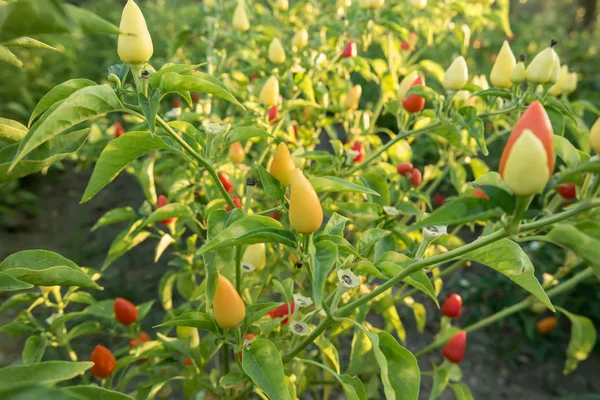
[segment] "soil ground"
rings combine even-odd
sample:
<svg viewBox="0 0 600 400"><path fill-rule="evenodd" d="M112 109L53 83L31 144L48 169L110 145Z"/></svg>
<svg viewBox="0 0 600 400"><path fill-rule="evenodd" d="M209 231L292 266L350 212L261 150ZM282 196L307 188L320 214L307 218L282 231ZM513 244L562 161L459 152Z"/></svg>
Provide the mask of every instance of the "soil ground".
<svg viewBox="0 0 600 400"><path fill-rule="evenodd" d="M48 177L33 176L23 182L24 187L38 195L40 211L36 216L19 213L11 215L0 215L0 260L12 253L26 249L46 249L58 252L81 265L99 268L112 242L123 226L108 226L94 233L89 231L99 217L112 208L141 204L143 196L136 181L124 173L90 202L80 206L79 201L89 178L90 171L79 172L69 169L65 172ZM557 399L600 399L600 356L594 354L569 376L562 376L564 358L552 357L540 363L527 347L502 351L489 331L479 331L469 335L468 355L461 365L464 376L463 381L469 385L476 399L521 399L534 400ZM166 261L153 265L153 243L145 243L134 249L112 266L103 280L106 291L94 294L97 299L125 296L139 303L155 298L159 278L164 270ZM420 335L410 325L414 319L407 317L405 322L408 340L407 347L414 351L429 344L438 327L432 317L428 322L425 335ZM19 361L23 342L0 334L0 367ZM442 358L439 350L419 359L422 371L431 370L431 363L441 364ZM426 400L431 389L432 379L423 375L421 397ZM0 314L0 326L12 320L14 313ZM146 321L150 327L161 318L158 312ZM441 399L454 399L452 391L448 388ZM555 353L564 357L565 345Z"/></svg>

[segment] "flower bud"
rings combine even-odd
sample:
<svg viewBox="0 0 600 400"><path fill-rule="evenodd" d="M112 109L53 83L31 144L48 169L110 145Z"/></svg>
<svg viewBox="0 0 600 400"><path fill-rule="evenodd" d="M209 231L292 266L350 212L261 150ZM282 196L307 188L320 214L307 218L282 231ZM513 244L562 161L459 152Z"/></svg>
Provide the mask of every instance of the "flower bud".
<svg viewBox="0 0 600 400"><path fill-rule="evenodd" d="M590 144L592 149L598 154L600 154L600 118L598 118L594 124L592 126L590 130Z"/></svg>
<svg viewBox="0 0 600 400"><path fill-rule="evenodd" d="M264 105L268 107L272 106L277 104L279 99L279 82L275 76L271 76L266 82L262 88L259 95L259 101Z"/></svg>
<svg viewBox="0 0 600 400"><path fill-rule="evenodd" d="M536 55L526 69L526 79L536 84L542 84L550 81L553 76L554 70L558 57L553 47L557 43L552 40L551 46L546 48Z"/></svg>
<svg viewBox="0 0 600 400"><path fill-rule="evenodd" d="M447 70L443 79L443 85L445 89L450 90L461 90L466 84L468 80L468 68L465 60L463 56L460 56L455 59Z"/></svg>
<svg viewBox="0 0 600 400"><path fill-rule="evenodd" d="M537 102L532 103L518 121L509 137L501 158L499 171L506 185L518 196L528 196L540 192L548 181L554 170L553 130L550 121L541 103Z"/></svg>
<svg viewBox="0 0 600 400"><path fill-rule="evenodd" d="M415 71L413 71L402 80L399 86L398 93L397 91L398 99L398 100L403 101L405 98L408 91L418 77L418 73Z"/></svg>
<svg viewBox="0 0 600 400"><path fill-rule="evenodd" d="M243 0L239 0L234 12L233 16L232 23L233 28L239 31L246 31L250 28L250 24L248 16L245 8L245 4Z"/></svg>
<svg viewBox="0 0 600 400"><path fill-rule="evenodd" d="M426 227L422 229L422 233L424 241L431 242L432 242L438 239L438 238L447 234L447 226L437 225L439 226L432 226Z"/></svg>
<svg viewBox="0 0 600 400"><path fill-rule="evenodd" d="M286 57L285 51L279 38L274 38L269 45L268 50L268 57L271 62L277 64L285 63Z"/></svg>
<svg viewBox="0 0 600 400"><path fill-rule="evenodd" d="M269 171L284 187L289 186L291 182L293 174L296 169L294 162L285 143L280 143L273 159L270 166Z"/></svg>
<svg viewBox="0 0 600 400"><path fill-rule="evenodd" d="M246 313L245 304L233 285L227 278L220 274L218 277L218 282L215 295L213 299L213 306L214 316L219 326L226 329L236 327L244 320Z"/></svg>
<svg viewBox="0 0 600 400"><path fill-rule="evenodd" d="M137 4L132 0L128 0L123 10L119 30L124 33L119 35L118 42L118 54L121 60L126 63L137 64L141 64L147 62L151 57L153 53L153 43L143 15Z"/></svg>
<svg viewBox="0 0 600 400"><path fill-rule="evenodd" d="M300 233L307 234L313 233L320 228L323 220L323 211L318 197L314 189L308 180L300 170L296 168L292 175L291 182L291 191L289 213L289 217L291 226Z"/></svg>
<svg viewBox="0 0 600 400"><path fill-rule="evenodd" d="M521 55L520 60L514 67L512 70L510 78L512 83L516 84L520 84L525 80L526 76L526 71L524 63L525 57L524 55Z"/></svg>
<svg viewBox="0 0 600 400"><path fill-rule="evenodd" d="M248 271L259 270L263 269L266 264L266 247L264 243L256 243L248 246L244 252L242 258L242 266Z"/></svg>
<svg viewBox="0 0 600 400"><path fill-rule="evenodd" d="M245 152L243 147L240 142L235 142L230 145L228 152L228 157L231 162L235 164L239 164L243 162L245 159Z"/></svg>
<svg viewBox="0 0 600 400"><path fill-rule="evenodd" d="M358 107L361 95L362 95L362 89L361 85L354 85L349 91L346 96L344 103L344 107L349 110L356 110Z"/></svg>
<svg viewBox="0 0 600 400"><path fill-rule="evenodd" d="M306 47L308 43L308 33L306 29L302 28L297 31L294 36L292 40L292 44L295 48L300 49L302 49Z"/></svg>
<svg viewBox="0 0 600 400"><path fill-rule="evenodd" d="M516 64L516 60L508 42L505 40L495 62L490 75L490 79L493 85L500 88L509 88L512 86L511 75L512 71Z"/></svg>

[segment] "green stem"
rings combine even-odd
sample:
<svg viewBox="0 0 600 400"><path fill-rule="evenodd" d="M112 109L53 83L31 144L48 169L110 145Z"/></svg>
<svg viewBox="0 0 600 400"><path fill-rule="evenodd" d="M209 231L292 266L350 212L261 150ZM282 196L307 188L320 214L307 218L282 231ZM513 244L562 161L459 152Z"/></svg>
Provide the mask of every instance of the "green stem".
<svg viewBox="0 0 600 400"><path fill-rule="evenodd" d="M443 181L450 169L449 166L445 168L444 168L442 172L430 185L425 192L426 196L430 196L433 191L437 188L442 181Z"/></svg>
<svg viewBox="0 0 600 400"><path fill-rule="evenodd" d="M327 316L315 329L298 344L281 358L285 364L290 361L305 348L315 341L320 334L330 325L335 321L331 316Z"/></svg>
<svg viewBox="0 0 600 400"><path fill-rule="evenodd" d="M463 329L468 333L478 330L506 317L527 308L535 301L535 297L528 297L528 298L516 304L475 323ZM547 291L548 298L551 298L572 289L582 281L594 275L592 268L587 268L563 283ZM415 353L415 356L418 357L428 353L444 345L451 337L446 337L436 341Z"/></svg>
<svg viewBox="0 0 600 400"><path fill-rule="evenodd" d="M531 196L517 196L516 207L512 217L507 227L507 229L510 233L514 235L518 233L519 229L519 224L521 220L523 214L528 208L534 196L530 195Z"/></svg>
<svg viewBox="0 0 600 400"><path fill-rule="evenodd" d="M236 278L235 282L235 286L238 293L241 293L241 267L242 255L241 246L235 246L234 251L235 263L236 269L235 274Z"/></svg>

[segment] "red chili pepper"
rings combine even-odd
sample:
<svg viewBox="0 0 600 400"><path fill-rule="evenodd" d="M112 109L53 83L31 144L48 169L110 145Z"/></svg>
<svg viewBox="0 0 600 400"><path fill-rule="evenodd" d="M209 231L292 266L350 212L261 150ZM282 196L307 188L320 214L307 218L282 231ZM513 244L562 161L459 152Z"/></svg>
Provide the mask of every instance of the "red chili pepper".
<svg viewBox="0 0 600 400"><path fill-rule="evenodd" d="M478 188L474 190L473 195L475 197L481 198L487 200L489 200L489 197L482 189Z"/></svg>
<svg viewBox="0 0 600 400"><path fill-rule="evenodd" d="M118 138L125 133L125 130L121 123L117 121L115 121L113 127L114 125L115 131L115 138Z"/></svg>
<svg viewBox="0 0 600 400"><path fill-rule="evenodd" d="M268 111L268 122L271 123L276 122L278 114L277 107L278 106L274 105L270 107Z"/></svg>
<svg viewBox="0 0 600 400"><path fill-rule="evenodd" d="M181 100L178 98L174 98L176 99L173 99L172 103L172 107L175 108L179 108L181 105Z"/></svg>
<svg viewBox="0 0 600 400"><path fill-rule="evenodd" d="M406 97L403 102L403 106L406 111L410 113L416 113L422 111L425 105L425 98L417 95L413 93ZM424 86L424 81L422 77L418 77L413 83L410 87L417 86Z"/></svg>
<svg viewBox="0 0 600 400"><path fill-rule="evenodd" d="M193 362L191 358L187 357L184 361L184 365L187 366L192 366L193 364Z"/></svg>
<svg viewBox="0 0 600 400"><path fill-rule="evenodd" d="M401 44L401 49L405 51L406 51L410 50L411 46L407 41L402 41Z"/></svg>
<svg viewBox="0 0 600 400"><path fill-rule="evenodd" d="M433 196L432 200L433 204L437 207L439 207L445 204L446 200L446 197L443 195L439 193L435 193Z"/></svg>
<svg viewBox="0 0 600 400"><path fill-rule="evenodd" d="M341 55L342 58L351 58L356 57L357 53L357 48L356 44L354 40L352 40L348 42L348 43L345 47Z"/></svg>
<svg viewBox="0 0 600 400"><path fill-rule="evenodd" d="M412 171L410 178L410 181L413 186L419 186L422 180L422 175L420 170L416 168L415 167Z"/></svg>
<svg viewBox="0 0 600 400"><path fill-rule="evenodd" d="M95 364L90 370L90 372L93 376L101 378L105 378L111 375L114 370L116 366L116 360L114 356L110 350L105 347L101 345L97 345L94 349L89 360Z"/></svg>
<svg viewBox="0 0 600 400"><path fill-rule="evenodd" d="M122 324L127 325L131 325L136 321L138 316L138 312L134 304L127 300L119 297L120 298L115 298L113 307L114 309L116 319Z"/></svg>
<svg viewBox="0 0 600 400"><path fill-rule="evenodd" d="M461 314L462 308L462 298L457 294L451 294L442 305L441 309L444 315L451 318L457 318Z"/></svg>
<svg viewBox="0 0 600 400"><path fill-rule="evenodd" d="M288 308L288 303L286 303L270 311L268 314L271 318L279 318L286 317L282 320L281 324L287 324L288 322L288 314L294 315L295 305L295 303L291 301L290 305L291 313Z"/></svg>
<svg viewBox="0 0 600 400"><path fill-rule="evenodd" d="M558 188L557 191L562 198L566 200L572 200L576 199L577 196L576 191L576 185L573 183L563 183L565 184L561 184Z"/></svg>
<svg viewBox="0 0 600 400"><path fill-rule="evenodd" d="M233 202L237 208L241 209L243 206L240 199L239 199L237 195L233 195L231 198ZM231 211L232 209L229 205L226 206L226 211Z"/></svg>
<svg viewBox="0 0 600 400"><path fill-rule="evenodd" d="M165 195L160 195L157 200L157 208L161 208L168 204L168 200ZM175 222L177 218L173 217L174 218L170 218L160 221L163 225L168 225Z"/></svg>
<svg viewBox="0 0 600 400"><path fill-rule="evenodd" d="M451 362L458 364L463 360L466 347L466 331L460 331L447 342L443 349L443 356Z"/></svg>
<svg viewBox="0 0 600 400"><path fill-rule="evenodd" d="M234 188L233 185L230 180L228 175L224 173L220 173L219 176L220 181L228 193L232 192Z"/></svg>
<svg viewBox="0 0 600 400"><path fill-rule="evenodd" d="M251 73L249 77L249 81L252 82L253 82L257 79L257 75L255 73Z"/></svg>
<svg viewBox="0 0 600 400"><path fill-rule="evenodd" d="M413 166L412 163L402 163L397 166L397 170L398 174L404 175L406 176L410 175L413 170Z"/></svg>
<svg viewBox="0 0 600 400"><path fill-rule="evenodd" d="M270 217L276 220L279 220L279 215L278 211L275 211L269 214Z"/></svg>
<svg viewBox="0 0 600 400"><path fill-rule="evenodd" d="M198 103L199 102L200 98L198 94L199 93L193 92L191 95L192 100L194 103Z"/></svg>
<svg viewBox="0 0 600 400"><path fill-rule="evenodd" d="M359 153L353 160L353 162L358 163L363 161L364 159L364 154L362 144L359 142L361 141L355 141L355 142L352 148L353 150L358 152Z"/></svg>

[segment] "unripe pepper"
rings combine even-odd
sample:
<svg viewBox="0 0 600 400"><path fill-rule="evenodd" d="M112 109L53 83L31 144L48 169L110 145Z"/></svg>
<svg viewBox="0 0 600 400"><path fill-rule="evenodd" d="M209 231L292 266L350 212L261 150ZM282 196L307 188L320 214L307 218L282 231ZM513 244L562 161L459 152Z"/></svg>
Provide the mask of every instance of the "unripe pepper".
<svg viewBox="0 0 600 400"><path fill-rule="evenodd" d="M275 4L278 10L279 9L281 11L287 11L289 7L289 3L288 0L276 0Z"/></svg>
<svg viewBox="0 0 600 400"><path fill-rule="evenodd" d="M370 0L369 8L374 9L378 9L384 6L385 0Z"/></svg>
<svg viewBox="0 0 600 400"><path fill-rule="evenodd" d="M136 322L138 316L138 312L134 304L127 300L119 297L115 298L113 306L116 319L123 325L130 325Z"/></svg>
<svg viewBox="0 0 600 400"><path fill-rule="evenodd" d="M402 80L399 86L398 92L397 92L399 101L403 101L405 99L406 95L406 94L412 85L418 77L418 73L415 71L413 71Z"/></svg>
<svg viewBox="0 0 600 400"><path fill-rule="evenodd" d="M403 107L407 112L412 113L416 113L422 111L425 105L425 98L412 93L405 98L403 102ZM418 77L411 86L424 86L424 81L422 77Z"/></svg>
<svg viewBox="0 0 600 400"><path fill-rule="evenodd" d="M243 0L239 0L233 14L232 24L233 28L239 31L247 31L250 27L249 19L245 8L245 4Z"/></svg>
<svg viewBox="0 0 600 400"><path fill-rule="evenodd" d="M161 208L168 204L168 200L166 196L160 194L157 200L157 208ZM170 218L160 221L163 225L168 225L173 223L178 219L174 217Z"/></svg>
<svg viewBox="0 0 600 400"><path fill-rule="evenodd" d="M95 364L91 367L90 372L93 376L100 378L105 378L111 375L116 367L116 360L114 356L110 350L105 347L101 345L97 345L94 349L89 360Z"/></svg>
<svg viewBox="0 0 600 400"><path fill-rule="evenodd" d="M425 8L427 5L427 0L410 0L410 4L414 7L421 10Z"/></svg>
<svg viewBox="0 0 600 400"><path fill-rule="evenodd" d="M285 63L286 57L285 51L281 42L278 38L274 38L269 45L268 50L268 57L271 62L277 64Z"/></svg>
<svg viewBox="0 0 600 400"><path fill-rule="evenodd" d="M220 173L219 175L219 179L225 189L228 193L231 193L232 192L234 188L233 185L230 180L228 175L224 173Z"/></svg>
<svg viewBox="0 0 600 400"><path fill-rule="evenodd" d="M251 270L262 270L266 264L266 247L264 243L257 243L248 246L245 250L242 257L242 264L247 264Z"/></svg>
<svg viewBox="0 0 600 400"><path fill-rule="evenodd" d="M446 71L445 75L443 79L443 85L445 89L450 90L461 90L466 84L468 80L468 68L465 60L463 56L458 56L452 63Z"/></svg>
<svg viewBox="0 0 600 400"><path fill-rule="evenodd" d="M526 69L526 79L536 84L542 84L548 82L552 77L558 56L553 48L558 43L553 40L550 46L546 48L536 55Z"/></svg>
<svg viewBox="0 0 600 400"><path fill-rule="evenodd" d="M352 150L358 152L358 156L357 154L353 159L354 164L355 163L362 162L364 159L364 153L362 145L360 142L361 141L355 141L354 146L353 144Z"/></svg>
<svg viewBox="0 0 600 400"><path fill-rule="evenodd" d="M291 191L289 211L289 218L291 226L300 233L307 234L313 233L320 228L323 220L323 211L318 197L314 189L308 180L304 175L301 170L297 169L292 173L291 184Z"/></svg>
<svg viewBox="0 0 600 400"><path fill-rule="evenodd" d="M450 318L456 318L461 315L462 307L462 299L460 295L456 294L451 294L446 300L443 304L441 309L444 315Z"/></svg>
<svg viewBox="0 0 600 400"><path fill-rule="evenodd" d="M512 85L511 74L516 64L516 60L508 42L505 40L495 62L490 74L490 79L493 85L500 88L510 88Z"/></svg>
<svg viewBox="0 0 600 400"><path fill-rule="evenodd" d="M560 60L557 54L553 49L554 52L553 63L551 70L551 72L549 82L554 83L558 81L560 75L561 67Z"/></svg>
<svg viewBox="0 0 600 400"><path fill-rule="evenodd" d="M598 154L600 154L600 118L598 118L592 126L590 130L590 145L593 150Z"/></svg>
<svg viewBox="0 0 600 400"><path fill-rule="evenodd" d="M556 326L557 325L557 321L556 317L552 316L551 316L544 318L536 322L536 328L538 332L545 335L552 331Z"/></svg>
<svg viewBox="0 0 600 400"><path fill-rule="evenodd" d="M281 324L287 324L289 315L294 315L295 309L295 302L292 301L289 305L286 303L270 311L268 314L271 318L281 318L285 317L281 322Z"/></svg>
<svg viewBox="0 0 600 400"><path fill-rule="evenodd" d="M464 359L464 355L466 347L466 331L460 331L454 336L449 340L443 348L443 354L445 358L454 363L458 364Z"/></svg>
<svg viewBox="0 0 600 400"><path fill-rule="evenodd" d="M547 114L541 103L536 101L530 105L514 127L502 154L499 171L506 185L518 196L527 196L535 194L542 190L548 181L554 170L553 130Z"/></svg>
<svg viewBox="0 0 600 400"><path fill-rule="evenodd" d="M245 152L243 147L240 142L235 142L230 145L228 152L228 157L231 162L235 164L239 164L243 162L245 158Z"/></svg>
<svg viewBox="0 0 600 400"><path fill-rule="evenodd" d="M401 163L397 166L397 170L398 174L406 176L410 175L413 169L413 167L412 163Z"/></svg>
<svg viewBox="0 0 600 400"><path fill-rule="evenodd" d="M563 65L560 70L560 73L557 81L548 89L548 93L554 96L560 96L560 95L563 91L563 89L569 77L568 65Z"/></svg>
<svg viewBox="0 0 600 400"><path fill-rule="evenodd" d="M231 199L236 207L236 208L241 209L243 208L241 201L237 195L233 195L231 198ZM226 206L226 211L228 212L232 210L231 206L229 205Z"/></svg>
<svg viewBox="0 0 600 400"><path fill-rule="evenodd" d="M558 194L564 199L567 200L575 200L577 196L576 191L576 185L573 183L565 183L560 185L557 189Z"/></svg>
<svg viewBox="0 0 600 400"><path fill-rule="evenodd" d="M344 107L349 110L356 110L358 107L359 103L362 93L362 86L357 84L350 89L346 96L344 103Z"/></svg>
<svg viewBox="0 0 600 400"><path fill-rule="evenodd" d="M306 47L308 43L308 33L306 29L304 28L300 28L295 34L292 40L292 45L298 49L302 49Z"/></svg>
<svg viewBox="0 0 600 400"><path fill-rule="evenodd" d="M126 63L137 64L141 64L147 62L151 57L153 53L153 44L143 15L137 4L132 0L128 0L123 10L119 30L124 34L120 34L118 40L118 54L121 60Z"/></svg>
<svg viewBox="0 0 600 400"><path fill-rule="evenodd" d="M226 329L236 327L244 320L246 313L245 304L233 285L227 278L220 274L219 273L217 287L215 295L213 299L213 306L214 316L219 326Z"/></svg>
<svg viewBox="0 0 600 400"><path fill-rule="evenodd" d="M284 187L289 186L291 183L292 176L296 168L293 160L289 152L288 148L286 144L282 142L278 146L278 148L272 161L270 166L269 171L280 183Z"/></svg>
<svg viewBox="0 0 600 400"><path fill-rule="evenodd" d="M577 87L578 80L578 76L576 72L568 73L568 77L565 82L563 86L562 91L567 94L569 94L575 91Z"/></svg>
<svg viewBox="0 0 600 400"><path fill-rule="evenodd" d="M268 111L268 122L271 123L276 122L278 113L277 111L277 107L278 106L274 105L270 107Z"/></svg>
<svg viewBox="0 0 600 400"><path fill-rule="evenodd" d="M117 121L114 122L115 134L115 138L118 138L125 133L125 130L121 123Z"/></svg>
<svg viewBox="0 0 600 400"><path fill-rule="evenodd" d="M410 180L411 184L415 187L420 185L422 180L422 174L420 170L416 168L414 168L411 173Z"/></svg>
<svg viewBox="0 0 600 400"><path fill-rule="evenodd" d="M259 95L259 101L264 105L268 107L272 106L277 104L279 99L279 82L275 76L271 76L266 82L262 88Z"/></svg>
<svg viewBox="0 0 600 400"><path fill-rule="evenodd" d="M345 47L341 55L342 58L351 58L356 57L357 53L357 48L356 44L354 40L350 40Z"/></svg>
<svg viewBox="0 0 600 400"><path fill-rule="evenodd" d="M510 78L512 83L516 84L520 84L525 80L526 76L526 71L524 63L525 59L525 55L521 55L520 57L520 61L516 64L511 73L511 74Z"/></svg>

